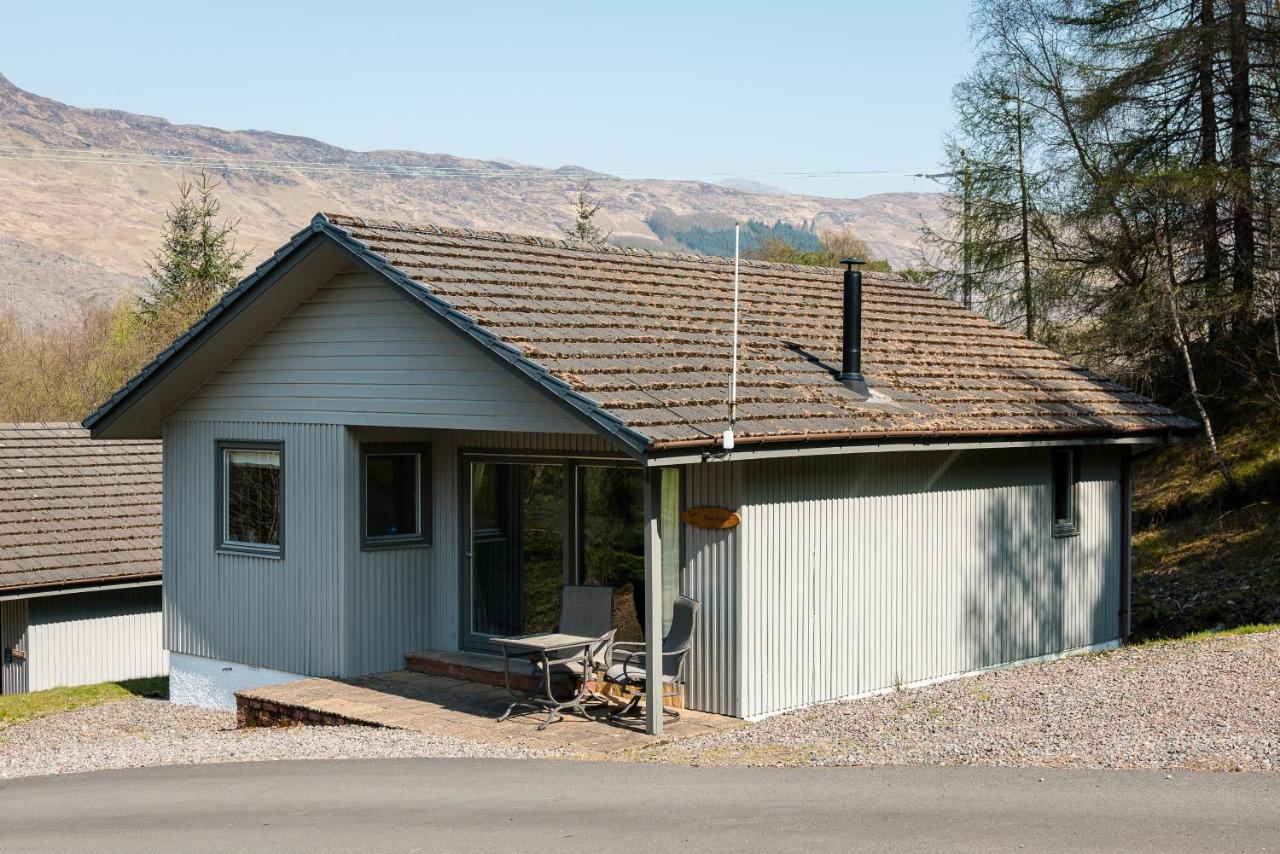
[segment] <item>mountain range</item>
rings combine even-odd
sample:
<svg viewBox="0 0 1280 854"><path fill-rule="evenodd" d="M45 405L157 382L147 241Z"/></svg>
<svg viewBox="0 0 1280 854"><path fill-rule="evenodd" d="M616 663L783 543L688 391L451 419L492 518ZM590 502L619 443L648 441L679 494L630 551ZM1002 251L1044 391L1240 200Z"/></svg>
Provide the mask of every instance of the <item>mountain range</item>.
<svg viewBox="0 0 1280 854"><path fill-rule="evenodd" d="M939 218L938 194L899 193L844 199L797 195L744 179L717 184L659 179L623 179L579 167L544 168L509 162L398 150L356 152L308 138L258 130L229 131L114 110L78 108L24 91L0 75L0 309L34 325L71 317L81 303L110 301L145 286L147 265L180 179L204 167L218 178L224 215L238 222L237 245L250 252L250 266L259 263L322 209L413 222L556 236L572 221L579 187L604 205L595 219L617 244L687 251L677 240L657 236L647 223L659 213L687 220L784 222L811 229L851 227L869 244L873 254L905 267L915 260L921 223Z"/></svg>

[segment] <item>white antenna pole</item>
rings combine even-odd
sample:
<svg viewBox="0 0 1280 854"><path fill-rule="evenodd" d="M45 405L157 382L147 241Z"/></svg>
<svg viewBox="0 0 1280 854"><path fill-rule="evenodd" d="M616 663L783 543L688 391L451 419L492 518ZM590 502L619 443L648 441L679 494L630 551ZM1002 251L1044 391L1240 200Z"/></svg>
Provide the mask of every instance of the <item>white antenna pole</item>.
<svg viewBox="0 0 1280 854"><path fill-rule="evenodd" d="M722 444L725 449L732 449L734 445L734 437L733 430L736 420L736 403L738 360L739 300L739 273L740 225L735 222L734 283L733 318L732 335L732 360L730 386L729 417L729 429L724 432Z"/></svg>

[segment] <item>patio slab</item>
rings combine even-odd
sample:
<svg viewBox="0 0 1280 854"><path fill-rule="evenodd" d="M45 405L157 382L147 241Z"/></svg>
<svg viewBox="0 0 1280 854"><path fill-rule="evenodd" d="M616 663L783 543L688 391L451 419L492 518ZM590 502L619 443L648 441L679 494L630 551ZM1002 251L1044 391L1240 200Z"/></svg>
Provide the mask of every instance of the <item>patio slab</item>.
<svg viewBox="0 0 1280 854"><path fill-rule="evenodd" d="M571 716L538 731L543 714L516 715L501 724L495 720L511 700L505 689L436 675L405 671L395 671L346 680L314 678L250 689L237 693L239 715L242 725L288 722L323 724L357 724L415 731L495 744L546 750L559 750L586 758L598 758L636 749L747 725L739 719L688 710L682 711L680 721L667 723L661 736L653 737L636 728Z"/></svg>

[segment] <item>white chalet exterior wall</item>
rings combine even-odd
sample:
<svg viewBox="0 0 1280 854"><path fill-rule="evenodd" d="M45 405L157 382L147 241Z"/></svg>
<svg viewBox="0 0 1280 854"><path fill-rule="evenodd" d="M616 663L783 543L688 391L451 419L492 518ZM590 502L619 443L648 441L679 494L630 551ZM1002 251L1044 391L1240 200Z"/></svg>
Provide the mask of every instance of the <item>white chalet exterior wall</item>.
<svg viewBox="0 0 1280 854"><path fill-rule="evenodd" d="M1049 449L865 454L709 464L688 467L686 500L740 506L742 526L731 532L685 532L687 592L712 598L693 661L695 707L750 717L1114 641L1120 637L1121 507L1121 451L1085 447L1078 494L1080 535L1053 537Z"/></svg>

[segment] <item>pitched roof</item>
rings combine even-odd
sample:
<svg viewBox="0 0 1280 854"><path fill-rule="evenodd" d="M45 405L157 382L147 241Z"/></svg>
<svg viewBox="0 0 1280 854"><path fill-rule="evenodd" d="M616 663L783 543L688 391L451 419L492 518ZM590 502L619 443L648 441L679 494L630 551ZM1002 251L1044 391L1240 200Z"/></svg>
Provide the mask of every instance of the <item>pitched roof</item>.
<svg viewBox="0 0 1280 854"><path fill-rule="evenodd" d="M76 424L64 423L0 424L0 593L32 588L67 586L161 577L161 444L157 441L90 441L87 431Z"/></svg>
<svg viewBox="0 0 1280 854"><path fill-rule="evenodd" d="M867 273L864 280L863 373L878 399L862 401L832 379L840 360L842 297L839 270L748 261L742 265L737 441L866 440L1056 434L1065 435L1183 432L1197 429L1190 421L923 287L891 274ZM404 280L448 306L650 442L652 449L714 444L725 427L732 309L732 260L400 223L328 214L326 222Z"/></svg>

